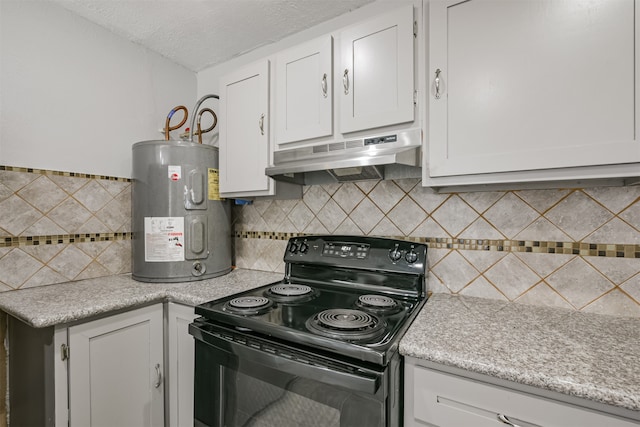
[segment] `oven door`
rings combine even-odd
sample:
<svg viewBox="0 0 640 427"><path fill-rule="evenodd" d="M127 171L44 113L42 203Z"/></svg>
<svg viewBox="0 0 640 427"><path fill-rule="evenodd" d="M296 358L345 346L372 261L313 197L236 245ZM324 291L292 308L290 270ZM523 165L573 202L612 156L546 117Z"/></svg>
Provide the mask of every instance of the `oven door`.
<svg viewBox="0 0 640 427"><path fill-rule="evenodd" d="M399 357L392 358L392 363L386 367L364 367L319 355L247 333L243 333L198 319L188 328L195 338L194 425L217 427L254 426L267 427L310 426L327 427L366 426L370 427L397 426L400 421L399 395L400 389Z"/></svg>

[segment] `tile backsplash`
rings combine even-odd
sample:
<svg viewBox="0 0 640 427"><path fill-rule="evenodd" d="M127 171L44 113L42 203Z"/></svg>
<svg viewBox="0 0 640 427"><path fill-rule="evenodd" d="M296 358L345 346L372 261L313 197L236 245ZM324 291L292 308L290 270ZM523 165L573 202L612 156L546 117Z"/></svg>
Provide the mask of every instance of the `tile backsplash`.
<svg viewBox="0 0 640 427"><path fill-rule="evenodd" d="M409 239L428 243L429 248L428 288L433 292L455 293L534 304L557 306L601 313L640 317L640 187L618 187L439 194L421 186L417 179L306 186L302 200L258 200L249 205L233 207L236 267L284 272L282 257L288 237L309 234L360 234ZM127 179L0 166L0 291L4 291L122 273L131 272L131 224L130 211L131 181Z"/></svg>
<svg viewBox="0 0 640 427"><path fill-rule="evenodd" d="M610 314L640 317L640 187L616 187L439 194L421 186L418 179L390 181L379 181L311 186L305 187L302 200L262 200L234 208L237 267L276 271L283 271L282 255L289 237L307 234L360 234L409 239L429 244L428 289L433 292L454 293Z"/></svg>
<svg viewBox="0 0 640 427"><path fill-rule="evenodd" d="M131 244L131 183L128 179L0 166L0 291L4 291L130 272Z"/></svg>

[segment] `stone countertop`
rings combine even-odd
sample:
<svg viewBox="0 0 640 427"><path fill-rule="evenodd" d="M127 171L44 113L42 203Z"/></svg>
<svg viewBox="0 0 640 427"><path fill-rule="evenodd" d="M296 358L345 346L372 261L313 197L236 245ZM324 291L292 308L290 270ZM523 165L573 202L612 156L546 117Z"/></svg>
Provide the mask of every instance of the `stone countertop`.
<svg viewBox="0 0 640 427"><path fill-rule="evenodd" d="M640 319L593 314L556 308L532 306L487 299L439 294L433 294L401 341L400 352L404 355L493 377L635 411L640 411Z"/></svg>
<svg viewBox="0 0 640 427"><path fill-rule="evenodd" d="M194 306L207 301L226 296L283 279L283 273L277 273L240 269L219 277L199 281L176 283L146 283L133 280L130 274L104 277L0 293L0 309L33 327L40 328L78 321L118 310L131 308L155 302L170 301Z"/></svg>
<svg viewBox="0 0 640 427"><path fill-rule="evenodd" d="M434 294L427 302L401 341L399 350L403 355L476 373L640 412L640 319L599 315L546 307L539 307L479 298ZM40 328L79 321L115 311L157 302L170 301L192 306L283 279L281 273L239 269L220 277L200 281L177 283L146 283L133 280L129 274L105 277L0 293L0 309L34 327Z"/></svg>

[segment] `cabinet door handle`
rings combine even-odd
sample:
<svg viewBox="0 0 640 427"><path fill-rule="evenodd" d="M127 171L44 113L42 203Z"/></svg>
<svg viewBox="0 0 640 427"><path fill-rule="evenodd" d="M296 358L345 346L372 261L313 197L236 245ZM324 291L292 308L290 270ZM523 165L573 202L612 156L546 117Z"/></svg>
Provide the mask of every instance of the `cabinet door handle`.
<svg viewBox="0 0 640 427"><path fill-rule="evenodd" d="M344 72L343 76L343 80L344 94L347 95L349 94L349 86L350 86L349 82L348 69L345 69Z"/></svg>
<svg viewBox="0 0 640 427"><path fill-rule="evenodd" d="M62 344L61 345L60 350L61 360L64 361L69 359L70 355L70 349L68 345L64 343Z"/></svg>
<svg viewBox="0 0 640 427"><path fill-rule="evenodd" d="M440 100L441 96L441 76L440 78L441 71L440 69L436 69L435 74L434 84L435 94L435 98Z"/></svg>
<svg viewBox="0 0 640 427"><path fill-rule="evenodd" d="M265 113L261 114L259 121L259 128L262 136L263 134L264 136L264 121L265 115L263 114Z"/></svg>
<svg viewBox="0 0 640 427"><path fill-rule="evenodd" d="M327 75L328 74L324 73L322 78L321 85L322 93L324 98L327 98L328 94L327 79Z"/></svg>
<svg viewBox="0 0 640 427"><path fill-rule="evenodd" d="M154 388L159 388L162 382L162 374L160 370L160 364L156 364L155 368L156 372L156 381L154 384Z"/></svg>

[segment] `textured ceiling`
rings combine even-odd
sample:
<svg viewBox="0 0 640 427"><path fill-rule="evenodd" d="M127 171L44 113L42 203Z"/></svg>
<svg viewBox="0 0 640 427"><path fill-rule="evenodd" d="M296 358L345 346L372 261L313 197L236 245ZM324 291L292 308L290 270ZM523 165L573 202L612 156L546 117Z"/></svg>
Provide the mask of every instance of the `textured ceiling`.
<svg viewBox="0 0 640 427"><path fill-rule="evenodd" d="M77 15L108 29L114 33L157 52L190 70L197 71L223 62L235 56L273 42L369 3L374 0L51 0Z"/></svg>

